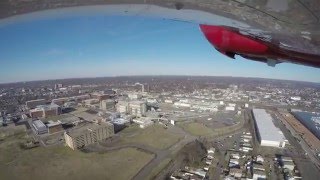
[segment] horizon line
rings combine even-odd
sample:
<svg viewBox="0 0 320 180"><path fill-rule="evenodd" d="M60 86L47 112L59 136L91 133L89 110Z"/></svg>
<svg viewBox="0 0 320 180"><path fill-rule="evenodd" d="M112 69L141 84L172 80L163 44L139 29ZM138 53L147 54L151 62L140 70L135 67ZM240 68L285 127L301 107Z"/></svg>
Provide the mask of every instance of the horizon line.
<svg viewBox="0 0 320 180"><path fill-rule="evenodd" d="M301 82L317 84L320 84L320 82L309 81L299 80L281 79L270 78L258 77L239 76L232 76L206 75L113 75L115 76L109 75L111 76L106 76L88 77L76 77L52 79L40 79L36 80L20 81L4 82L0 82L0 85L26 83L32 82L49 81L55 81L73 79L84 79L103 78L108 78L127 77L140 77L145 76L143 77L162 76L175 76L194 77L222 77L237 78L260 79L271 80L284 81Z"/></svg>

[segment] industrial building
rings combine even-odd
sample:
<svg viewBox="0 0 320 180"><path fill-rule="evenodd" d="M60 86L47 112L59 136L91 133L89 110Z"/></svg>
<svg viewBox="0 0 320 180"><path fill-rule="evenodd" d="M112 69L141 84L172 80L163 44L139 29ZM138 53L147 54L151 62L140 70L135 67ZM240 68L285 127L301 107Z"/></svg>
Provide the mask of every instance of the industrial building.
<svg viewBox="0 0 320 180"><path fill-rule="evenodd" d="M96 124L92 124L75 129L70 130L64 133L65 141L68 146L72 149L74 150L97 142L105 139L113 135L114 133L114 125L108 122L103 122L105 123Z"/></svg>
<svg viewBox="0 0 320 180"><path fill-rule="evenodd" d="M278 147L284 147L285 145L285 140L286 140L280 129L275 126L273 122L273 119L270 114L267 113L265 109L253 109L252 111L254 119L257 136L261 146Z"/></svg>
<svg viewBox="0 0 320 180"><path fill-rule="evenodd" d="M34 109L31 109L30 112L30 116L33 118L45 118L51 116L55 116L61 114L61 110L60 106L59 106L55 104L52 104L48 105L42 105L38 106Z"/></svg>
<svg viewBox="0 0 320 180"><path fill-rule="evenodd" d="M48 132L48 130L45 124L40 120L36 120L32 122L32 125L34 129L38 135L43 134L49 133Z"/></svg>
<svg viewBox="0 0 320 180"><path fill-rule="evenodd" d="M48 102L44 99L38 99L34 100L26 101L26 106L30 109L36 108L36 107L40 105L44 105Z"/></svg>
<svg viewBox="0 0 320 180"><path fill-rule="evenodd" d="M115 108L115 101L111 99L106 99L108 100L104 100L100 101L100 109L105 110L109 110L113 111Z"/></svg>

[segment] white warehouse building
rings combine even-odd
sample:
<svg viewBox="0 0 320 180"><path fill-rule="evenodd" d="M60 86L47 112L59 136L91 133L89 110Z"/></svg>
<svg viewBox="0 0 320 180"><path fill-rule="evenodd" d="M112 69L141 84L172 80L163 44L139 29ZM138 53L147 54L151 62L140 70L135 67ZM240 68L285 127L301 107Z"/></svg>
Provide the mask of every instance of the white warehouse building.
<svg viewBox="0 0 320 180"><path fill-rule="evenodd" d="M278 147L284 147L285 145L285 140L286 140L283 134L280 129L275 126L273 122L273 119L270 114L267 113L265 109L254 109L252 110L255 122L255 127L257 135L259 141L261 146Z"/></svg>

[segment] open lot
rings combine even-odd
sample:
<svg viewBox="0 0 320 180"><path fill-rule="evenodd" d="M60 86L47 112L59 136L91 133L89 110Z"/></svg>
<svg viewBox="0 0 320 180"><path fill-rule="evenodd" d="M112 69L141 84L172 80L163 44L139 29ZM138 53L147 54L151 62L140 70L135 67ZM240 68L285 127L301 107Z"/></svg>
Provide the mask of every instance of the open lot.
<svg viewBox="0 0 320 180"><path fill-rule="evenodd" d="M155 156L154 155L132 148L124 148L119 150L102 153L84 153L80 151L74 151L69 148L64 146L45 147L40 147L28 150L24 150L19 147L19 143L24 141L27 138L20 134L19 136L7 138L0 142L0 179L31 179L35 180L50 179L61 179L59 180L68 179L126 179L130 179Z"/></svg>
<svg viewBox="0 0 320 180"><path fill-rule="evenodd" d="M121 135L120 144L136 143L144 145L146 145L159 149L165 149L178 142L180 138L182 138L180 135L174 134L165 129L164 126L158 125L155 124L144 129L141 129L137 126L131 126L125 129L119 133Z"/></svg>
<svg viewBox="0 0 320 180"><path fill-rule="evenodd" d="M88 110L88 109L83 107L80 107L76 108L76 110L69 113L71 114L75 114L83 112Z"/></svg>
<svg viewBox="0 0 320 180"><path fill-rule="evenodd" d="M188 123L180 124L181 127L186 131L193 135L198 136L209 136L213 134L214 132L213 130L207 127L201 123L197 123L193 122L192 123Z"/></svg>

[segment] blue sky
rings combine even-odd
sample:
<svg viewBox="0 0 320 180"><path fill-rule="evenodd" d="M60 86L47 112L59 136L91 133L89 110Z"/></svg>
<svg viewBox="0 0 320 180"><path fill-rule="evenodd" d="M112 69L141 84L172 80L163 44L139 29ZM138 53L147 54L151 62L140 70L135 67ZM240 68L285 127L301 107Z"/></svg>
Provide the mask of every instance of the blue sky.
<svg viewBox="0 0 320 180"><path fill-rule="evenodd" d="M0 83L23 81L83 77L93 77L127 75L201 75L255 77L296 80L320 82L320 70L315 68L291 64L280 64L273 68L262 63L245 60L239 57L235 60L229 59L215 50L206 40L200 31L197 24L152 18L92 15L88 16L61 17L48 19L38 19L31 21L23 21L0 26Z"/></svg>

